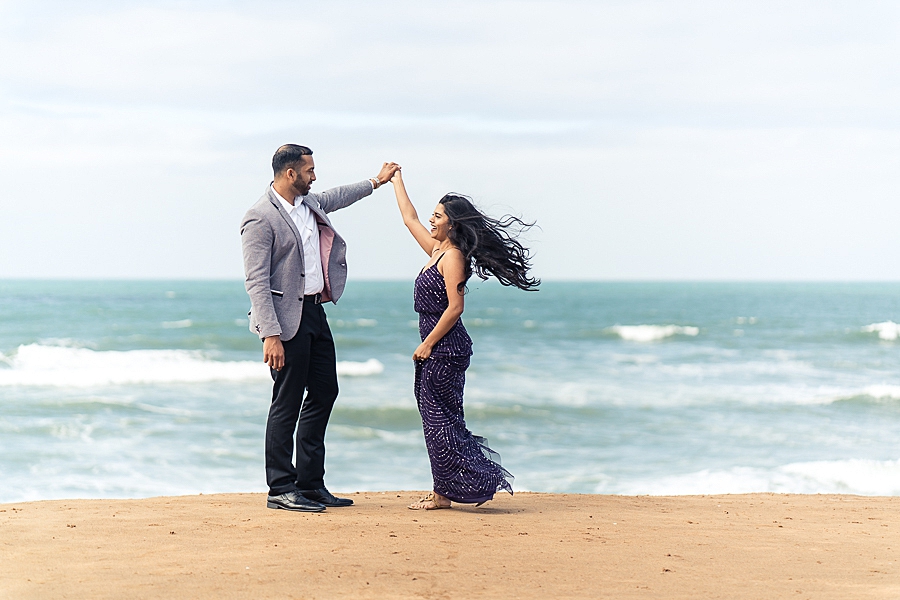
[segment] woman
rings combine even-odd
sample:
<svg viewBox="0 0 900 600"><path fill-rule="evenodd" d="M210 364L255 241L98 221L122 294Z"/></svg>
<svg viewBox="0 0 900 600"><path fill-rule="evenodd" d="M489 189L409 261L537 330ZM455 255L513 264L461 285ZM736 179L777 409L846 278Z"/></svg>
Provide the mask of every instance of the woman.
<svg viewBox="0 0 900 600"><path fill-rule="evenodd" d="M471 433L466 427L463 408L463 389L473 345L460 318L463 312L466 283L474 271L483 279L493 275L504 285L512 285L524 290L535 290L541 281L529 277L530 254L515 238L515 231L531 226L510 215L496 221L484 215L465 197L448 193L441 199L430 218L431 231L421 224L404 186L401 173L397 171L392 181L403 220L415 239L430 258L416 280L414 298L422 341L413 354L415 365L415 394L422 421L434 483L433 492L408 507L417 510L449 509L452 502L480 505L493 498L495 492L505 490L512 494L512 475L499 464L499 456L488 448L486 440Z"/></svg>

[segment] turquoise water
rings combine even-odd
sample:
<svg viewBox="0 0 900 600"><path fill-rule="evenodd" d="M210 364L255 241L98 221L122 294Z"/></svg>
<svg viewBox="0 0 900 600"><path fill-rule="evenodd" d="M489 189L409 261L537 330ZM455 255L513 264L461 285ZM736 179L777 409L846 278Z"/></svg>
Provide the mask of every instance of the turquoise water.
<svg viewBox="0 0 900 600"><path fill-rule="evenodd" d="M546 283L537 294L473 281L463 318L476 346L466 392L467 421L474 432L487 437L522 490L641 494L683 494L763 491L900 495L900 326L900 284ZM0 502L53 498L120 497L264 490L263 437L271 384L258 341L247 329L248 302L241 282L42 282L0 281ZM326 307L337 342L341 391L327 436L327 482L333 490L427 489L431 481L412 390L412 353L418 341L409 282L351 282L341 303Z"/></svg>

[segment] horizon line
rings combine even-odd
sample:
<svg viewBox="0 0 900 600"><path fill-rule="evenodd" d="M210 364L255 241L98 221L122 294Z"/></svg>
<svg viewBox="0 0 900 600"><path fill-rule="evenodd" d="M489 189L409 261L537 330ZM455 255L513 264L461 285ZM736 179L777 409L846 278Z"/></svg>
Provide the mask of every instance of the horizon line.
<svg viewBox="0 0 900 600"><path fill-rule="evenodd" d="M549 277L540 279L542 283L681 283L686 284L709 283L727 283L731 284L750 283L771 284L775 283L794 284L806 283L813 284L899 284L900 279L815 279L763 278L741 279L713 278L564 278ZM189 282L193 283L206 282L244 282L243 278L227 277L60 277L53 276L45 277L0 277L0 282L118 282ZM373 283L402 283L414 281L410 278L373 278L359 277L348 280L348 282ZM493 278L483 281L473 277L468 284L500 284Z"/></svg>

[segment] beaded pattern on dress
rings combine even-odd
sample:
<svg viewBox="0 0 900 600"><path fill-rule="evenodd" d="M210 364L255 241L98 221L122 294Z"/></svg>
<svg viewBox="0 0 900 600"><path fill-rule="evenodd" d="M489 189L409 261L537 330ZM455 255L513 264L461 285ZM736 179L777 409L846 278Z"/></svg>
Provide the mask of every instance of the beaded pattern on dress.
<svg viewBox="0 0 900 600"><path fill-rule="evenodd" d="M444 280L436 264L424 270L416 279L414 291L414 309L419 315L419 330L420 336L423 341L434 328L449 304ZM432 348L432 354L441 354L457 356L470 356L472 352L472 342L460 318L442 339Z"/></svg>
<svg viewBox="0 0 900 600"><path fill-rule="evenodd" d="M425 440L431 464L435 492L453 501L463 503L479 503L492 499L495 492L505 490L512 494L512 475L500 465L500 456L488 447L487 440L470 432L465 425L463 402L465 372L469 365L472 348L471 340L460 319L446 335L435 346L429 359L416 362L415 394L419 411L422 418ZM414 298L416 310L419 314L419 327L422 340L432 331L448 304L445 282L435 263L416 278Z"/></svg>

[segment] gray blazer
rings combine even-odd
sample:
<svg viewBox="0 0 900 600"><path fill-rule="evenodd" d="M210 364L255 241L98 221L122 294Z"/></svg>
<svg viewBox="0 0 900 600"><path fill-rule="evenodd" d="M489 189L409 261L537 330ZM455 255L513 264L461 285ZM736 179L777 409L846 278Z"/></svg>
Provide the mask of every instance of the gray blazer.
<svg viewBox="0 0 900 600"><path fill-rule="evenodd" d="M305 271L301 236L295 224L274 194L270 185L263 196L248 210L241 224L241 234L246 288L251 301L250 330L262 338L278 335L284 341L292 339L298 331L302 313L305 284ZM372 193L372 183L367 180L361 182L338 187L318 193L310 191L302 200L314 214L318 223L325 288L321 300L337 302L343 292L347 278L346 257L346 244L333 228L326 214L345 207Z"/></svg>

